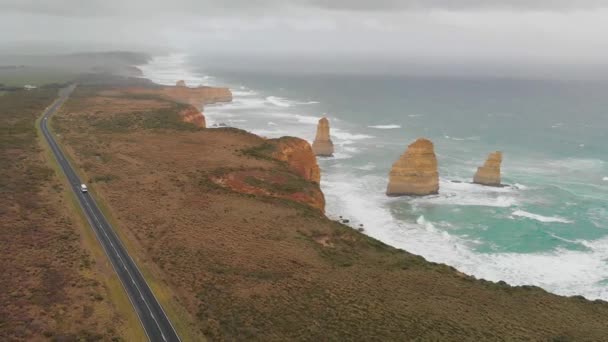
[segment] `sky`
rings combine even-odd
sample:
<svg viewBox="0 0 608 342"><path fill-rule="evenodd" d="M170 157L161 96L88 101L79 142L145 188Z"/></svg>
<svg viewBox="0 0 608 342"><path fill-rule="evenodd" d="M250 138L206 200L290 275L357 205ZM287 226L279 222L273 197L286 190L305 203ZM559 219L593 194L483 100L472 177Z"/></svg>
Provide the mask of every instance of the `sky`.
<svg viewBox="0 0 608 342"><path fill-rule="evenodd" d="M171 0L0 0L0 52L65 52L89 50L113 50L178 51L206 56L210 60L220 60L243 67L245 58L257 67L263 65L262 60L272 60L275 67L289 67L289 61L320 61L308 64L310 68L335 68L376 71L398 70L434 73L474 73L504 75L530 75L534 77L603 77L608 74L608 0L291 0Z"/></svg>

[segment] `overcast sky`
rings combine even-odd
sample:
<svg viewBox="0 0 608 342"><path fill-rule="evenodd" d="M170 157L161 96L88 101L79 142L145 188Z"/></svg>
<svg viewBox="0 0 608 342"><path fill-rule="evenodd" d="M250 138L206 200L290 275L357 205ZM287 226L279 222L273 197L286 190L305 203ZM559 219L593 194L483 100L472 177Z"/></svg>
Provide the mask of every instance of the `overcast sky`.
<svg viewBox="0 0 608 342"><path fill-rule="evenodd" d="M344 59L367 63L393 65L402 64L436 66L447 70L456 66L461 70L477 69L516 70L520 72L597 74L597 70L608 70L608 0L324 0L171 0L0 0L0 52L34 46L57 47L64 51L96 48L105 49L141 49L158 48L232 57L307 58Z"/></svg>

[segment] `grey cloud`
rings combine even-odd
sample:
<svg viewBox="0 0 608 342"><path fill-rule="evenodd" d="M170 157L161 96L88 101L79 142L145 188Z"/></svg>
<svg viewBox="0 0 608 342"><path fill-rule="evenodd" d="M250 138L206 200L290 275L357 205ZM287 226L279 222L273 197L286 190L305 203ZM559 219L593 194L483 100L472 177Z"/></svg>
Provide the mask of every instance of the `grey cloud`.
<svg viewBox="0 0 608 342"><path fill-rule="evenodd" d="M226 0L222 1L210 0L175 0L171 1L143 0L29 0L0 0L0 11L8 11L69 17L75 16L80 17L96 17L130 15L158 13L156 14L177 13L204 16L232 12L240 14L252 11L279 7L286 3L279 0L259 0L255 1L239 0Z"/></svg>
<svg viewBox="0 0 608 342"><path fill-rule="evenodd" d="M490 9L511 10L566 10L589 9L608 7L608 4L603 0L377 0L373 1L361 0L311 0L307 2L323 8L341 10L426 10L432 9L445 10L486 10Z"/></svg>
<svg viewBox="0 0 608 342"><path fill-rule="evenodd" d="M8 0L0 0L0 11L9 11L71 17L76 16L81 17L114 16L129 14L158 13L181 13L199 16L205 16L220 13L230 13L239 14L248 13L263 14L266 9L289 8L301 8L350 11L365 11L448 10L456 11L465 10L541 10L550 11L581 10L608 7L606 0L377 0L373 1L365 0L293 0L289 1L271 0L179 0L168 1L148 0Z"/></svg>
<svg viewBox="0 0 608 342"><path fill-rule="evenodd" d="M221 60L251 61L253 57L289 62L293 60L339 60L341 65L400 66L404 67L432 62L434 68L461 70L481 70L481 64L489 69L506 65L532 72L548 65L556 66L551 70L562 73L562 67L595 69L594 64L608 68L608 48L604 33L608 31L608 8L596 9L608 1L582 0L513 0L509 1L489 0L348 0L170 0L0 0L0 54L24 51L28 53L126 49L130 50L177 51L215 55ZM311 61L310 68L319 66Z"/></svg>

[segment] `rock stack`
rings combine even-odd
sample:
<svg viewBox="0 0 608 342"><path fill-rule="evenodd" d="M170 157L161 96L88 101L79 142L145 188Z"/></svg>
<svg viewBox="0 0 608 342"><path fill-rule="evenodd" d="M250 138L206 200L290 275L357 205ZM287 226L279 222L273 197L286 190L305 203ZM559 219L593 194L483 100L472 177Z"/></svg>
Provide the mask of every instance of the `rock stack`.
<svg viewBox="0 0 608 342"><path fill-rule="evenodd" d="M330 137L330 130L328 118L322 117L318 123L316 137L312 145L312 148L316 156L332 156L334 151L333 143Z"/></svg>
<svg viewBox="0 0 608 342"><path fill-rule="evenodd" d="M176 82L176 86L179 87L186 87L186 84L184 80L180 80Z"/></svg>
<svg viewBox="0 0 608 342"><path fill-rule="evenodd" d="M487 159L483 166L479 167L474 177L474 183L489 186L501 186L501 172L502 152L497 151L490 154Z"/></svg>
<svg viewBox="0 0 608 342"><path fill-rule="evenodd" d="M403 155L394 163L389 175L389 182L386 194L389 196L400 196L409 195L420 196L433 194L437 194L439 189L438 165L434 149L434 144L428 139L420 138L410 145Z"/></svg>

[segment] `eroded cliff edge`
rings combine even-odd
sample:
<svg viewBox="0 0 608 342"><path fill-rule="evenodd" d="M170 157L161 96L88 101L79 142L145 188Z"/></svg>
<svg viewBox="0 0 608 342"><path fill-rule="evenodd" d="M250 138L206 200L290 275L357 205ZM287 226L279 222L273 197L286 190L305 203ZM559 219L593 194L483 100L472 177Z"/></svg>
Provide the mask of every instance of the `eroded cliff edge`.
<svg viewBox="0 0 608 342"><path fill-rule="evenodd" d="M151 129L146 118L157 110L126 111L124 116L106 107L106 101L81 104L87 99L77 96L68 103L66 111L56 118L62 142L85 177L98 180L90 184L103 198L121 230L133 245L133 254L168 291L184 309L185 326L213 340L234 340L246 337L252 340L375 340L540 340L604 340L608 306L605 302L556 296L532 286L517 287L475 279L444 265L432 263L402 250L398 250L327 218L310 206L277 197L237 192L214 183L210 178L235 172L262 172L271 176L285 172L308 184L316 184L293 172L286 161L278 161L271 155L276 152L273 143L249 133L234 129L191 129L167 119L178 120L178 116L154 117L163 129ZM303 174L313 178L312 168L304 168ZM284 190L300 188L286 181ZM257 186L257 174L248 181ZM125 117L134 122L125 127Z"/></svg>
<svg viewBox="0 0 608 342"><path fill-rule="evenodd" d="M259 141L258 145L242 151L246 155L258 159L278 162L270 169L262 169L242 170L227 172L212 178L215 183L241 193L262 195L291 200L305 204L324 212L325 208L325 201L324 196L319 186L320 178L320 169L317 163L316 158L309 143L303 139L292 137L284 137L276 139L265 139L257 137Z"/></svg>

